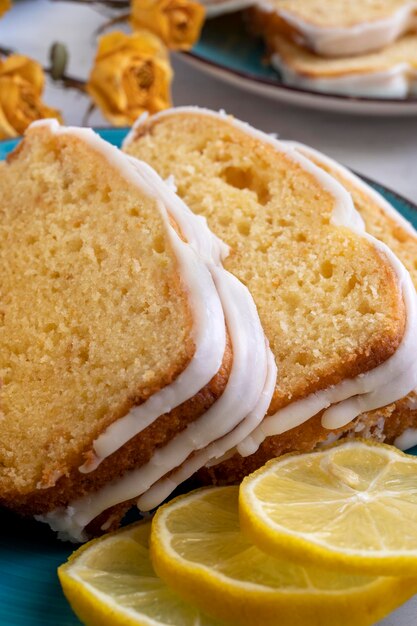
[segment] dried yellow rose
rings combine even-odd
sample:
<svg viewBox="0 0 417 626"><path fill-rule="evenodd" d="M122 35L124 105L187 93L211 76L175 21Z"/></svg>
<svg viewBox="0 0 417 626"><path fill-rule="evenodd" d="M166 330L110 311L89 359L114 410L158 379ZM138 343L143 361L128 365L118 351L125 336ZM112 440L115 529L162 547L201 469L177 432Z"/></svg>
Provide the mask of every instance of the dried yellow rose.
<svg viewBox="0 0 417 626"><path fill-rule="evenodd" d="M11 8L11 0L0 0L0 17Z"/></svg>
<svg viewBox="0 0 417 626"><path fill-rule="evenodd" d="M87 90L94 102L101 110L104 116L113 124L117 126L132 124L140 114L146 111L153 113L171 107L170 90L172 72L166 49L158 38L144 31L128 35L121 32L112 32L100 38L94 66L90 74L87 86Z"/></svg>
<svg viewBox="0 0 417 626"><path fill-rule="evenodd" d="M205 10L203 6L194 0L131 0L131 20L133 28L147 28L160 37L169 48L175 50L190 50L199 37L205 16Z"/></svg>
<svg viewBox="0 0 417 626"><path fill-rule="evenodd" d="M60 112L45 105L41 98L45 82L43 70L39 63L20 55L12 55L2 60L0 58L0 139L19 136L24 132L31 122L40 119L53 117L61 120Z"/></svg>

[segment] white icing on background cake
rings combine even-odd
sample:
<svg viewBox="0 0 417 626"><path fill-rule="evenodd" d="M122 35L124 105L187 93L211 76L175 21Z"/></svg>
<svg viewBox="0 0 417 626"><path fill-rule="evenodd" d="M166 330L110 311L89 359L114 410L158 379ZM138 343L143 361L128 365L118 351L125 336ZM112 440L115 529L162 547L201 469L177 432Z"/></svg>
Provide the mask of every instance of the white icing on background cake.
<svg viewBox="0 0 417 626"><path fill-rule="evenodd" d="M417 29L417 0L411 0L401 7L388 18L360 23L344 27L319 26L307 21L287 10L278 9L266 0L260 0L257 4L264 11L270 13L276 13L298 32L301 44L309 48L319 55L333 57L340 57L366 53L380 49L394 42L402 35L409 31Z"/></svg>
<svg viewBox="0 0 417 626"><path fill-rule="evenodd" d="M410 65L406 63L400 63L384 71L370 72L366 73L360 72L352 72L347 75L323 78L307 76L297 72L286 63L276 51L271 57L270 61L272 66L279 71L285 84L306 90L338 95L342 95L354 97L364 97L386 99L402 99L412 95L417 95L417 71Z"/></svg>

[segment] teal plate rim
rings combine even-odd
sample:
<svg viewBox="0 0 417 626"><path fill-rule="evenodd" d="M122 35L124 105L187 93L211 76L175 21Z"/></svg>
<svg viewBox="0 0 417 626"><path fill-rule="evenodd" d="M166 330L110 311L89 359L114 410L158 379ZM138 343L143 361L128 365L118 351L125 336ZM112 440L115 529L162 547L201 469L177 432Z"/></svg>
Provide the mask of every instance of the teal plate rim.
<svg viewBox="0 0 417 626"><path fill-rule="evenodd" d="M0 554L0 626L80 626L80 622L73 613L62 592L56 573L57 567L65 561L74 549L73 545L60 542L48 527L33 520L20 518L10 512L1 510ZM417 205L372 180L364 179L380 192L408 219L417 227ZM115 145L120 146L129 129L125 128L95 128L99 135ZM4 159L20 139L0 140L0 160ZM417 446L408 452L417 456Z"/></svg>
<svg viewBox="0 0 417 626"><path fill-rule="evenodd" d="M310 90L285 84L278 77L275 79L259 76L251 72L232 68L224 64L215 61L199 53L198 48L191 51L181 53L186 57L206 66L207 68L220 71L232 77L238 77L244 80L258 83L266 86L279 88L281 90L296 94L300 94L322 98L331 98L339 101L358 102L377 104L379 103L392 104L399 106L417 102L417 98L413 97L403 98L374 98L362 96L352 96L334 93L328 93Z"/></svg>
<svg viewBox="0 0 417 626"><path fill-rule="evenodd" d="M208 69L221 72L230 77L236 77L270 87L275 87L288 93L325 98L330 98L340 102L352 102L368 104L392 104L396 106L405 106L410 104L417 104L417 97L411 96L404 98L373 98L369 96L352 96L334 93L326 93L285 84L281 79L279 72L271 69L269 72L259 71L259 67L265 64L261 61L266 55L266 46L262 43L260 38L249 34L244 25L244 14L240 11L215 17L206 20L199 40L192 50L182 53L185 57L200 63ZM229 49L224 42L229 34L233 37L238 38L240 49L251 52L251 57L256 60L255 65L251 62L242 67L232 67L235 63L233 57L236 52L236 48Z"/></svg>

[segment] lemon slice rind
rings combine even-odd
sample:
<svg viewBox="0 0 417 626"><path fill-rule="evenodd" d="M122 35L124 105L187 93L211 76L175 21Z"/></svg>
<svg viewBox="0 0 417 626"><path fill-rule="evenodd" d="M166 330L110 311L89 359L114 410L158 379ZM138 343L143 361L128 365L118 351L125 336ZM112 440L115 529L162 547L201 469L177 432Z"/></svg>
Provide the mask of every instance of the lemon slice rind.
<svg viewBox="0 0 417 626"><path fill-rule="evenodd" d="M221 487L200 490L177 498L159 509L153 521L150 543L151 557L155 570L161 578L185 600L225 621L251 626L258 624L265 626L306 626L335 626L370 626L411 597L417 590L417 579L383 577L362 579L348 589L340 588L339 575L333 574L329 584L328 574L324 574L324 588L320 589L320 585L307 584L301 589L294 586L273 587L226 575L220 571L221 567L202 564L197 558L196 546L204 532L198 510L194 516L193 504L218 496L224 499L224 507L217 512L222 516L225 507L238 498L237 488ZM242 557L243 578L248 577L255 561L255 567L259 568L259 558L272 560L248 542L248 549ZM223 533L219 533L225 546L236 541L236 531L228 532L226 523ZM192 558L186 558L174 548L176 544L184 541L189 547ZM178 518L177 525L183 530L177 535L169 530L172 518ZM238 561L233 554L228 557L233 569L237 567ZM215 551L215 532L206 539ZM211 557L203 542L204 559ZM300 571L308 578L310 572L300 567ZM276 561L276 568L282 567L283 562ZM317 581L317 572L313 576ZM254 550L256 558L252 559Z"/></svg>
<svg viewBox="0 0 417 626"><path fill-rule="evenodd" d="M239 512L242 531L261 549L270 554L286 557L294 561L353 573L394 576L417 577L417 459L385 444L358 440L341 444L337 443L319 451L296 455L289 454L270 461L263 467L244 479L239 493ZM370 484L370 489L363 489L365 482L360 475L360 455L370 451L384 460ZM306 481L310 480L307 471L318 472L318 465L326 474L330 489L313 484L310 502L306 501L310 485L295 480L291 481L291 465L298 476L304 466ZM356 471L336 463L341 452L351 454ZM392 485L389 490L378 492L378 480ZM346 533L350 540L343 546L343 515L346 521ZM259 499L263 488L272 495L271 501ZM340 530L334 511L343 511ZM337 531L341 537L338 543L332 543L332 533ZM405 466L408 470L401 485L401 471ZM362 539L365 544L374 543L372 547L359 548ZM370 474L369 462L367 458L363 468ZM323 519L323 527L317 528L321 515ZM354 519L361 521L355 532ZM410 475L410 465L415 468L415 475ZM279 481L283 470L288 474ZM384 511L388 517L384 526ZM352 511L346 510L350 502ZM415 537L410 529L415 527ZM401 503L405 514L401 515ZM352 540L358 543L352 547ZM328 492L333 495L326 499Z"/></svg>
<svg viewBox="0 0 417 626"><path fill-rule="evenodd" d="M219 621L203 615L197 608L189 607L160 581L152 569L146 544L150 533L150 522L144 522L126 527L109 535L96 539L81 547L72 554L67 562L58 568L58 575L65 595L75 613L84 624L93 626L223 626ZM99 587L100 577L107 576L111 586L113 564L115 569L113 577L115 595L104 593ZM149 606L151 612L167 617L155 618L147 613ZM136 609L129 607L137 593Z"/></svg>

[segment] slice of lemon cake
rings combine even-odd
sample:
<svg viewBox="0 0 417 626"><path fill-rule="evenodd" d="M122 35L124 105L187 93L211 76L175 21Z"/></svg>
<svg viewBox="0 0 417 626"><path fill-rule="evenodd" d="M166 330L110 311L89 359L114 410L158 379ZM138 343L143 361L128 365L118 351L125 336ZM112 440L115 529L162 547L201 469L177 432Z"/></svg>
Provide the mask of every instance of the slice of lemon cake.
<svg viewBox="0 0 417 626"><path fill-rule="evenodd" d="M263 418L275 385L275 369L252 298L243 284L222 268L221 261L228 253L227 247L210 232L204 220L195 216L146 163L141 163L106 143L91 130L60 127L54 120L32 124L25 137L3 165L0 186L2 256L1 301L1 330L0 503L25 514L36 514L46 521L69 517L71 502L84 497L91 503L96 494L135 469L142 468L142 480L132 485L128 494L120 490L72 533L71 524L54 525L76 539L81 539L83 527L111 507L95 523L106 528L116 525L130 501L200 448L207 448L238 428L247 436Z"/></svg>
<svg viewBox="0 0 417 626"><path fill-rule="evenodd" d="M195 212L204 215L213 231L230 245L231 253L224 266L243 281L254 296L264 328L277 362L279 374L275 391L267 416L253 434L238 445L239 454L219 466L223 479L230 481L253 469L280 452L282 437L287 437L296 450L299 437L307 450L314 448L326 432L348 429L355 418L374 409L387 406L411 392L417 384L416 353L416 293L409 274L389 248L366 233L362 221L345 189L331 177L294 150L258 131L225 115L187 106L140 120L127 139L123 149L155 166L162 176L174 175L179 194ZM158 498L157 487L139 501L143 508L152 506Z"/></svg>
<svg viewBox="0 0 417 626"><path fill-rule="evenodd" d="M257 31L269 35L282 34L319 55L334 57L356 55L380 49L394 42L405 33L417 30L417 0L259 0L249 16L249 21Z"/></svg>
<svg viewBox="0 0 417 626"><path fill-rule="evenodd" d="M354 57L339 59L322 58L279 35L272 36L268 40L272 65L279 70L285 83L294 86L310 90L343 95L382 98L404 98L412 94L417 94L417 34L408 34L384 49L376 52Z"/></svg>
<svg viewBox="0 0 417 626"><path fill-rule="evenodd" d="M284 142L311 160L317 165L337 179L351 194L356 208L364 221L367 232L387 244L402 262L409 272L415 286L417 287L417 232L414 228L383 196L346 168L327 156L308 146L295 142ZM405 449L417 444L417 390L407 397L400 400L390 409L390 418L380 431L380 439L391 443L398 442L399 447ZM384 414L376 410L375 415L368 417L372 424L381 423ZM362 432L359 428L357 435Z"/></svg>
<svg viewBox="0 0 417 626"><path fill-rule="evenodd" d="M279 455L295 451L301 452L311 450L311 436L316 436L319 445L333 442L341 438L351 438L358 437L393 444L404 450L417 445L417 390L392 404L361 415L346 428L333 431L329 434L326 429L320 428L318 418L314 418L305 424L282 434L264 445L262 451L265 462L272 453ZM299 143L286 141L285 145L298 151L334 177L349 191L369 233L389 246L402 262L409 272L414 283L417 287L417 232L411 224L401 216L389 202L380 194L346 168L335 161L310 147ZM244 475L242 469L231 459L220 466L211 468L203 475L204 480L227 482L226 477L233 477L236 481ZM253 469L259 462L254 455L253 460Z"/></svg>

